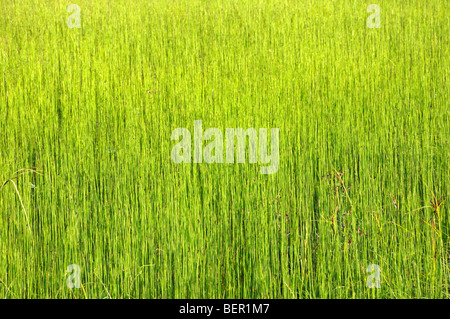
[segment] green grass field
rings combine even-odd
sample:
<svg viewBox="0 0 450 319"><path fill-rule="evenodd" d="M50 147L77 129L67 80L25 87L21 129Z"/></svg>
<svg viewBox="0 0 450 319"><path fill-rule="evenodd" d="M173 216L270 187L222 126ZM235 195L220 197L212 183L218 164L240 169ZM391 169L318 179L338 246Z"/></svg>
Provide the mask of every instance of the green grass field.
<svg viewBox="0 0 450 319"><path fill-rule="evenodd" d="M368 1L215 0L101 1L72 0L81 10L81 28L68 28L68 1L0 0L0 186L0 294L0 298L449 298L450 285L449 146L450 2L440 0L376 1L381 10L380 28L368 28ZM274 174L260 174L260 163L174 163L171 158L173 129L186 128L193 132L194 120L202 120L204 128L279 128L279 170ZM75 263L81 269L81 288L68 289L68 267ZM381 288L369 288L367 267L375 263L381 271Z"/></svg>

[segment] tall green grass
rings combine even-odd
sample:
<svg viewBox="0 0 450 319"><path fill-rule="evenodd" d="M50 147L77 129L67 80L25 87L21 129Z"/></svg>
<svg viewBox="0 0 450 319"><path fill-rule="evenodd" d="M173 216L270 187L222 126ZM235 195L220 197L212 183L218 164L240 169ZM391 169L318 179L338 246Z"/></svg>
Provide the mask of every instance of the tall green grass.
<svg viewBox="0 0 450 319"><path fill-rule="evenodd" d="M0 298L447 298L449 289L449 93L449 3L445 1L377 1L381 9L381 29L366 27L368 1L211 0L106 1L73 1L81 7L81 29L66 26L68 1L0 1L0 184L16 176L0 190ZM195 119L202 119L204 128L280 128L280 168L275 175L260 175L260 164L174 164L171 159L171 131L182 126L192 131ZM66 284L69 264L80 265L82 289L69 289ZM369 289L366 284L370 263L381 267L381 289ZM42 174L14 172L31 166L43 170Z"/></svg>

